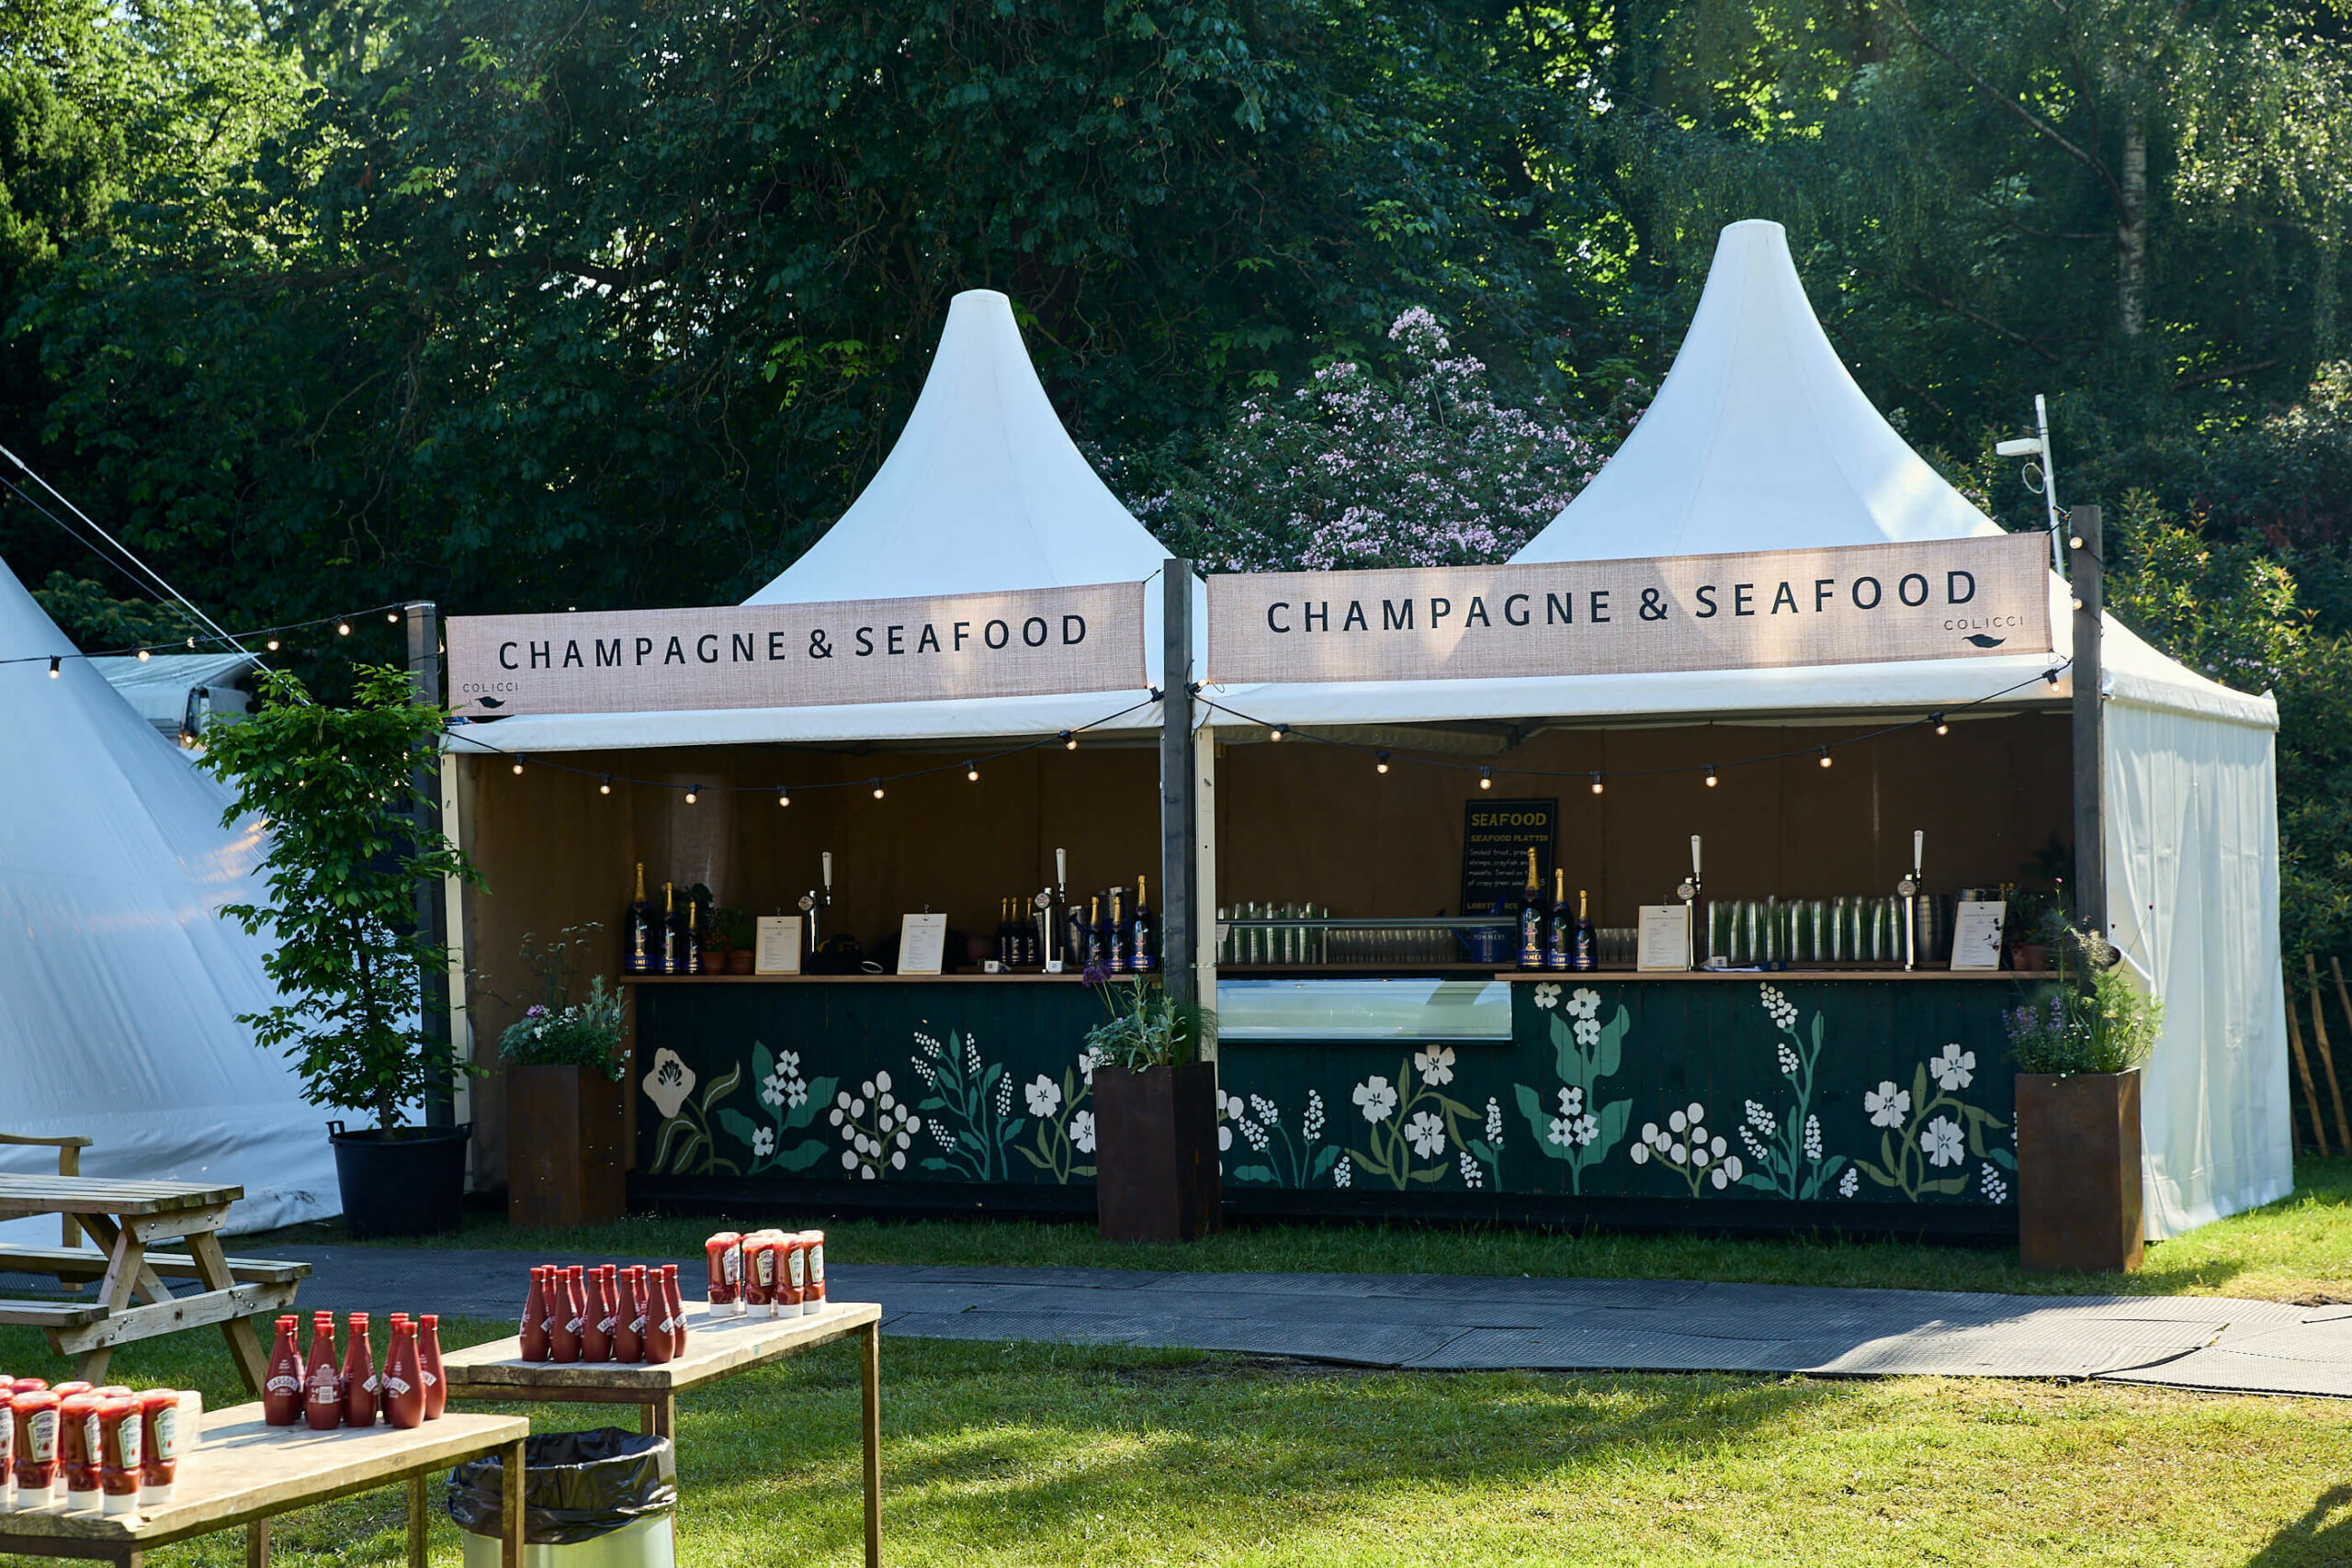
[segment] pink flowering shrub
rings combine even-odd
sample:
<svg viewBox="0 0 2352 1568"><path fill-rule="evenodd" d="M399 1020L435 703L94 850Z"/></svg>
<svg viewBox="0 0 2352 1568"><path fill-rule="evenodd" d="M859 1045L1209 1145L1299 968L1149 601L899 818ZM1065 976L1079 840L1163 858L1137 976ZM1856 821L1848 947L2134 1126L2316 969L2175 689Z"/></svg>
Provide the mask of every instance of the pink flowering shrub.
<svg viewBox="0 0 2352 1568"><path fill-rule="evenodd" d="M1636 417L1646 389L1629 379L1609 414L1585 419L1539 398L1524 409L1498 402L1482 361L1453 351L1443 328L1429 310L1416 307L1397 317L1386 334L1398 350L1399 374L1392 382L1356 362L1332 363L1292 391L1253 394L1236 408L1223 431L1180 466L1159 468L1157 482L1121 486L1121 464L1109 465L1112 481L1137 516L1171 547L1214 570L1322 570L1490 563L1504 560L1546 525L1589 480Z"/></svg>

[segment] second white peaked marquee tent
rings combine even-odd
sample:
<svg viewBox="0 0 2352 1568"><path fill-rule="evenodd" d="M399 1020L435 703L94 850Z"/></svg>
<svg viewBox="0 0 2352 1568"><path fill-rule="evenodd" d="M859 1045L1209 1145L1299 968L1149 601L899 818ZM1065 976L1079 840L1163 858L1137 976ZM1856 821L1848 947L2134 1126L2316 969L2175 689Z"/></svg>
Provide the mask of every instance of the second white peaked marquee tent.
<svg viewBox="0 0 2352 1568"><path fill-rule="evenodd" d="M2108 897L2113 939L2166 1006L2165 1034L2143 1083L2147 1232L2158 1239L2286 1194L2293 1187L2280 956L2274 700L2231 691L2164 656L2109 617L2103 624ZM1854 382L1811 310L1779 224L1751 220L1725 229L1689 334L1652 406L1612 459L1515 562L1612 559L1955 538L2001 531L1905 445ZM2058 706L2072 697L2067 677L2041 679L2071 651L2070 594L2054 573L2050 581L2057 653L1826 667L1484 680L1263 684L1209 689L1210 697L1262 722L1320 728L1537 716L1580 723L1871 721L1978 704Z"/></svg>

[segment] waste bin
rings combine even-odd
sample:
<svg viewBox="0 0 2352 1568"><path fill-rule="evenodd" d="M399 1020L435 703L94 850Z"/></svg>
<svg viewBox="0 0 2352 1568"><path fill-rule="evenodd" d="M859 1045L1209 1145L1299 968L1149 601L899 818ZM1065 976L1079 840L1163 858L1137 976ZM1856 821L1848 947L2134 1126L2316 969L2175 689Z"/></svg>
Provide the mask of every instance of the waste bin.
<svg viewBox="0 0 2352 1568"><path fill-rule="evenodd" d="M676 1496L671 1440L608 1427L526 1438L524 1489L525 1568L674 1568L673 1517ZM466 1568L498 1568L503 1461L494 1455L457 1466L450 1478L447 1506L463 1533Z"/></svg>

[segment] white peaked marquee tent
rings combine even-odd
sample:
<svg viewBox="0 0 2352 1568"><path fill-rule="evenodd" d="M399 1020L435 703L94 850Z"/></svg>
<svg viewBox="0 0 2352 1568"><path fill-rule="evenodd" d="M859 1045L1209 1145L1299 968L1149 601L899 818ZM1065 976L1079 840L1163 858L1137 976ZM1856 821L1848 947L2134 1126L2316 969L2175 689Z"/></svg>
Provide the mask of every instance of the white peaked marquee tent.
<svg viewBox="0 0 2352 1568"><path fill-rule="evenodd" d="M912 414L883 465L846 513L797 561L746 601L748 604L808 604L1156 581L1168 553L1109 491L1064 430L1033 367L1006 295L972 289L955 296L931 369ZM1035 736L1097 723L1126 704L1147 704L1148 693L1134 688L1037 696L644 714L513 716L494 726L500 750L536 752L611 748ZM1150 682L1160 682L1160 594L1145 593L1145 660ZM1107 728L1156 729L1157 705L1143 705Z"/></svg>
<svg viewBox="0 0 2352 1568"><path fill-rule="evenodd" d="M2159 653L2109 617L2103 626L2109 902L2113 939L2166 1006L2165 1034L2143 1082L2147 1225L2157 1239L2283 1195L2293 1186L2279 944L2274 700L2231 691ZM1615 456L1563 513L1513 558L1517 563L1614 559L1955 538L2001 531L1905 444L1854 382L1812 312L1779 224L1751 220L1725 229L1689 334L1652 406ZM1998 699L2048 705L2071 695L2066 677L2049 688L2038 677L2069 655L2071 595L2053 573L2051 619L2058 653L1824 667L1450 681L1268 684L1211 689L1213 697L1263 722L1321 726L1525 717L1758 722L1886 718Z"/></svg>
<svg viewBox="0 0 2352 1568"><path fill-rule="evenodd" d="M93 1137L81 1163L85 1175L242 1184L247 1195L232 1213L234 1228L250 1231L334 1214L340 1204L323 1114L301 1101L295 1078L278 1054L259 1050L236 1016L274 1003L277 993L261 968L265 944L217 913L250 892L263 850L257 829L220 826L229 797L222 784L198 772L84 660L11 573L0 568L1 701L17 742L0 750L0 1132ZM0 1146L0 1170L55 1173L53 1149ZM53 1220L3 1226L11 1238L56 1243Z"/></svg>

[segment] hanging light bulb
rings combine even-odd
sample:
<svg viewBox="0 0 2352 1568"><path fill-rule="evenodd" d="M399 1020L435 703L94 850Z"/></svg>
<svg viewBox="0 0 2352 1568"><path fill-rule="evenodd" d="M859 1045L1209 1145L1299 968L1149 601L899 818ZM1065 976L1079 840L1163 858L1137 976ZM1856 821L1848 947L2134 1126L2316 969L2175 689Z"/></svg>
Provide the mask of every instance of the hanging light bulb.
<svg viewBox="0 0 2352 1568"><path fill-rule="evenodd" d="M512 772L518 776L525 771L523 759L518 758L512 763Z"/></svg>
<svg viewBox="0 0 2352 1568"><path fill-rule="evenodd" d="M879 800L885 798L885 790L882 781L877 778L872 783L872 795L875 799Z"/></svg>
<svg viewBox="0 0 2352 1568"><path fill-rule="evenodd" d="M2072 597L2072 607L2075 611L2081 612L2085 607L2085 603L2079 595Z"/></svg>
<svg viewBox="0 0 2352 1568"><path fill-rule="evenodd" d="M395 625L399 624L400 616L398 611L388 612L386 617L388 624Z"/></svg>
<svg viewBox="0 0 2352 1568"><path fill-rule="evenodd" d="M1066 729L1058 732L1058 737L1064 743L1066 750L1076 750L1078 743L1076 737L1072 731Z"/></svg>
<svg viewBox="0 0 2352 1568"><path fill-rule="evenodd" d="M196 637L192 635L186 639L186 647L191 649L195 649L198 646Z"/></svg>
<svg viewBox="0 0 2352 1568"><path fill-rule="evenodd" d="M1491 769L1483 766L1480 770L1479 787L1483 790L1492 789Z"/></svg>
<svg viewBox="0 0 2352 1568"><path fill-rule="evenodd" d="M603 795L609 796L612 791L611 780L609 775L605 775L600 779L599 793Z"/></svg>
<svg viewBox="0 0 2352 1568"><path fill-rule="evenodd" d="M1285 724L1277 724L1270 729L1269 739L1270 742L1279 742L1288 731L1289 727Z"/></svg>
<svg viewBox="0 0 2352 1568"><path fill-rule="evenodd" d="M338 635L346 637L351 635L351 626L347 621L338 623L337 629Z"/></svg>
<svg viewBox="0 0 2352 1568"><path fill-rule="evenodd" d="M1832 766L1832 759L1827 747L1825 745L1819 749L1818 765L1826 770Z"/></svg>
<svg viewBox="0 0 2352 1568"><path fill-rule="evenodd" d="M1376 772L1381 774L1386 774L1389 770L1389 754L1385 751L1376 751L1375 755L1376 761Z"/></svg>
<svg viewBox="0 0 2352 1568"><path fill-rule="evenodd" d="M699 784L689 786L684 795L684 802L690 806L695 804L698 796Z"/></svg>
<svg viewBox="0 0 2352 1568"><path fill-rule="evenodd" d="M980 777L975 761L967 761L965 765L967 781L977 783Z"/></svg>
<svg viewBox="0 0 2352 1568"><path fill-rule="evenodd" d="M2058 684L2060 676L2062 672L2061 669L2054 667L2045 671L2045 679L2047 683L2053 687Z"/></svg>
<svg viewBox="0 0 2352 1568"><path fill-rule="evenodd" d="M278 638L273 637L267 640L266 645L268 651L277 652L280 648L280 642Z"/></svg>
<svg viewBox="0 0 2352 1568"><path fill-rule="evenodd" d="M787 786L779 785L777 797L779 807L789 807L790 802Z"/></svg>
<svg viewBox="0 0 2352 1568"><path fill-rule="evenodd" d="M142 663L150 661L152 657L151 650L141 648L137 652L137 660Z"/></svg>
<svg viewBox="0 0 2352 1568"><path fill-rule="evenodd" d="M1928 719L1938 736L1943 736L1949 734L1949 726L1942 712L1935 712L1928 715Z"/></svg>
<svg viewBox="0 0 2352 1568"><path fill-rule="evenodd" d="M1603 793L1602 774L1597 770L1591 773L1590 776L1591 782L1590 785L1591 793L1597 795Z"/></svg>
<svg viewBox="0 0 2352 1568"><path fill-rule="evenodd" d="M1718 785L1718 779L1714 763L1706 764L1704 783L1707 787L1713 788Z"/></svg>
<svg viewBox="0 0 2352 1568"><path fill-rule="evenodd" d="M49 660L49 676L52 679L60 679L61 671L61 657L52 655Z"/></svg>

